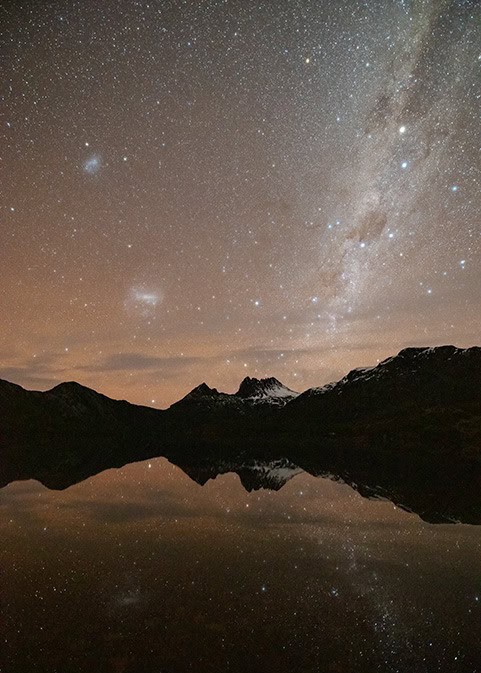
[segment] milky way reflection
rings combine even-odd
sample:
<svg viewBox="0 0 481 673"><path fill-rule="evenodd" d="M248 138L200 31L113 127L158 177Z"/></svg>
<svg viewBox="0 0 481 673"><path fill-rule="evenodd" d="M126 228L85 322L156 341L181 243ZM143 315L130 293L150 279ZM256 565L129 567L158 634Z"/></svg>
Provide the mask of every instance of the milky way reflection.
<svg viewBox="0 0 481 673"><path fill-rule="evenodd" d="M481 654L479 644L480 588L479 577L479 532L477 527L430 525L386 502L365 500L345 485L298 474L278 492L261 491L247 494L233 475L222 476L202 488L162 458L103 473L64 492L48 491L34 482L14 483L2 490L2 607L7 671L122 671L245 671L246 659L250 670L357 671L474 671Z"/></svg>

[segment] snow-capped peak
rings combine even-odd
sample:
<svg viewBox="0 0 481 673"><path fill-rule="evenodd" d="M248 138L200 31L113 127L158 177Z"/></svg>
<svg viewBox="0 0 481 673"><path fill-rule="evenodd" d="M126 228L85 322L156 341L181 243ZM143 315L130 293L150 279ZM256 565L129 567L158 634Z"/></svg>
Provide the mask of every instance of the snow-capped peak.
<svg viewBox="0 0 481 673"><path fill-rule="evenodd" d="M246 377L241 383L236 396L244 399L263 400L270 400L274 399L286 401L295 397L299 394L283 385L280 381L273 377L261 379Z"/></svg>

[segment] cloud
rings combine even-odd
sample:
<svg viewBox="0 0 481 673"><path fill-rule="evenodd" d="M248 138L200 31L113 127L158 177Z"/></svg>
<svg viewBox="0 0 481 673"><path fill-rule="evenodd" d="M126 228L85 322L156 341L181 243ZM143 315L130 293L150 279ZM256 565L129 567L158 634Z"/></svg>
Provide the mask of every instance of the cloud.
<svg viewBox="0 0 481 673"><path fill-rule="evenodd" d="M18 382L22 385L27 387L38 388L47 388L57 384L59 380L55 375L61 374L64 370L57 365L59 354L55 353L43 353L35 357L21 358L4 358L8 361L4 366L0 366L0 377L9 381Z"/></svg>
<svg viewBox="0 0 481 673"><path fill-rule="evenodd" d="M36 375L27 369L28 368L11 366L12 367L6 367L0 368L0 378L11 382L21 381L23 386L35 388L41 388L52 387L58 383L58 379L52 377L47 375L46 376Z"/></svg>
<svg viewBox="0 0 481 673"><path fill-rule="evenodd" d="M368 241L375 240L380 237L387 224L387 214L381 210L371 210L363 214L359 224L359 228L357 233L359 237L359 241Z"/></svg>
<svg viewBox="0 0 481 673"><path fill-rule="evenodd" d="M89 518L102 523L118 524L143 521L156 518L162 519L169 518L185 518L196 517L201 514L192 507L188 506L172 494L161 492L154 502L142 502L131 500L124 502L113 502L76 499L70 502L59 503L59 509L85 512Z"/></svg>
<svg viewBox="0 0 481 673"><path fill-rule="evenodd" d="M304 355L322 354L331 349L327 347L311 349L306 348L284 349L270 349L259 346L254 346L233 351L223 351L213 355L199 356L151 356L138 352L118 353L107 356L97 362L79 367L76 369L91 372L128 371L138 371L153 370L157 372L169 374L173 372L177 372L185 368L190 368L208 363L222 362L227 357L234 361L254 358L258 361L266 363L278 362L280 358L298 357Z"/></svg>
<svg viewBox="0 0 481 673"><path fill-rule="evenodd" d="M188 357L180 356L151 356L136 352L120 353L110 355L95 363L79 367L78 369L92 372L121 371L131 370L136 371L153 369L158 370L171 371L194 365L207 359L197 356Z"/></svg>

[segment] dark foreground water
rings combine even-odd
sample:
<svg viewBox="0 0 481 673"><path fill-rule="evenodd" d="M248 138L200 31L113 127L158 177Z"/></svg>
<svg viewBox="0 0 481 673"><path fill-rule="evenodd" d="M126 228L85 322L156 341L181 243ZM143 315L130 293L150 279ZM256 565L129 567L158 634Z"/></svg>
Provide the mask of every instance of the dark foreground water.
<svg viewBox="0 0 481 673"><path fill-rule="evenodd" d="M481 528L462 525L430 525L386 502L365 500L347 486L300 473L278 491L245 492L236 475L225 475L201 487L162 458L106 472L61 492L49 491L34 481L14 483L0 491L1 559L0 673L75 673L266 672L422 672L481 671Z"/></svg>

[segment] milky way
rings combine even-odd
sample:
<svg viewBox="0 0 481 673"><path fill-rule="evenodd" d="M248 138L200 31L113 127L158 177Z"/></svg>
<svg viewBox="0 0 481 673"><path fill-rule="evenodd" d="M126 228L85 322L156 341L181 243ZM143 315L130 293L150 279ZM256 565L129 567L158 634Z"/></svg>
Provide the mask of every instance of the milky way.
<svg viewBox="0 0 481 673"><path fill-rule="evenodd" d="M7 72L1 142L1 243L2 255L0 376L30 387L46 388L68 378L137 402L167 404L202 381L232 391L243 375L275 375L295 390L321 384L359 365L371 364L407 345L453 343L463 346L479 343L481 232L481 8L478 2L457 0L229 2L119 2L29 3L1 10Z"/></svg>

